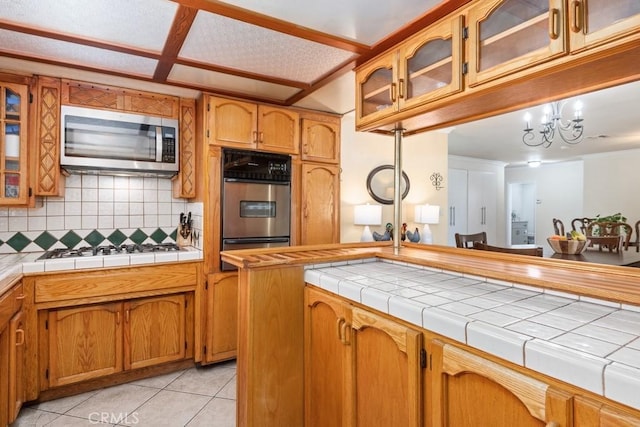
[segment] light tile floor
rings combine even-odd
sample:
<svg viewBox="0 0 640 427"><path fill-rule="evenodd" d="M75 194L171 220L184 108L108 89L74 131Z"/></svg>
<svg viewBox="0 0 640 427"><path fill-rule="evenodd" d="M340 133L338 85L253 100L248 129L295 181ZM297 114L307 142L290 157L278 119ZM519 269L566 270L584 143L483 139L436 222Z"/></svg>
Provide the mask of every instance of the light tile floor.
<svg viewBox="0 0 640 427"><path fill-rule="evenodd" d="M77 395L23 407L18 418L10 427L41 426L63 427L90 426L183 427L236 427L236 365L235 360L214 365L189 369Z"/></svg>

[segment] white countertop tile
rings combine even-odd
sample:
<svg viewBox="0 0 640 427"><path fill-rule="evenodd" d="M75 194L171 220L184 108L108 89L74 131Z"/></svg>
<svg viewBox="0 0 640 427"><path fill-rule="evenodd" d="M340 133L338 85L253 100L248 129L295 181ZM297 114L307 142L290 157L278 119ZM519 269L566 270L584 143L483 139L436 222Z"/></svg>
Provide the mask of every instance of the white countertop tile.
<svg viewBox="0 0 640 427"><path fill-rule="evenodd" d="M128 255L110 255L103 260L104 267L114 267L125 266L130 265L130 256Z"/></svg>
<svg viewBox="0 0 640 427"><path fill-rule="evenodd" d="M536 339L525 342L525 366L534 370L601 395L604 393L603 378L604 367L611 362L604 359L542 340Z"/></svg>
<svg viewBox="0 0 640 427"><path fill-rule="evenodd" d="M82 269L99 268L103 268L103 257L99 256L85 258L75 258L75 269Z"/></svg>
<svg viewBox="0 0 640 427"><path fill-rule="evenodd" d="M605 368L604 377L604 395L608 398L635 408L640 409L640 378L640 370L614 362Z"/></svg>
<svg viewBox="0 0 640 427"><path fill-rule="evenodd" d="M501 327L487 324L480 322L470 322L467 326L466 330L467 338L467 344L522 366L524 365L524 346L526 341L532 339L532 337L507 330Z"/></svg>
<svg viewBox="0 0 640 427"><path fill-rule="evenodd" d="M472 319L439 309L440 308L430 308L428 307L423 310L423 317L422 324L424 328L443 335L458 341L462 343L466 343L466 326Z"/></svg>
<svg viewBox="0 0 640 427"><path fill-rule="evenodd" d="M384 313L388 313L389 309L389 303L390 295L384 292L371 288L364 288L361 293L361 302L366 305L370 307L378 310Z"/></svg>
<svg viewBox="0 0 640 427"><path fill-rule="evenodd" d="M554 328L538 323L527 320L523 320L510 325L506 326L506 328L513 331L522 333L530 336L547 340L561 335L564 331Z"/></svg>
<svg viewBox="0 0 640 427"><path fill-rule="evenodd" d="M605 357L618 350L620 346L616 344L600 340L575 333L569 332L552 339L551 342L570 348L600 357Z"/></svg>
<svg viewBox="0 0 640 427"><path fill-rule="evenodd" d="M636 336L632 334L603 327L592 324L587 324L573 330L573 333L580 334L588 337L597 339L602 341L609 342L620 345L624 345L630 343Z"/></svg>
<svg viewBox="0 0 640 427"><path fill-rule="evenodd" d="M338 294L353 301L357 302L361 302L361 291L366 288L356 282L352 282L343 280L338 283Z"/></svg>
<svg viewBox="0 0 640 427"><path fill-rule="evenodd" d="M151 264L155 263L155 255L152 253L144 253L140 254L137 254L133 256L130 257L130 265L134 265Z"/></svg>
<svg viewBox="0 0 640 427"><path fill-rule="evenodd" d="M555 315L556 311L552 311L544 313L528 318L527 320L563 331L569 331L577 328L584 325L587 321L581 321L573 319L567 317L563 317Z"/></svg>
<svg viewBox="0 0 640 427"><path fill-rule="evenodd" d="M389 299L389 314L398 318L404 320L417 326L422 327L423 310L425 310L424 305L415 302L402 297L394 296Z"/></svg>
<svg viewBox="0 0 640 427"><path fill-rule="evenodd" d="M504 314L489 310L483 311L468 315L470 318L481 321L488 324L497 326L502 327L518 322L520 319Z"/></svg>
<svg viewBox="0 0 640 427"><path fill-rule="evenodd" d="M623 347L623 348L611 354L606 358L635 368L640 369L640 350L632 348L627 347Z"/></svg>

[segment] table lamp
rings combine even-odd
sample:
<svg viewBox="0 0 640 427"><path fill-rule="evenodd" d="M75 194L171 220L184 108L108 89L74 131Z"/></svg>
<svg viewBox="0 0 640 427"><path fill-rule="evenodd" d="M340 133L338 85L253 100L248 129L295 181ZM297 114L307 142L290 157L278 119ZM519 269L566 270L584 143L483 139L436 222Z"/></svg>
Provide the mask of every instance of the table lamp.
<svg viewBox="0 0 640 427"><path fill-rule="evenodd" d="M439 212L440 208L436 205L424 204L426 205L417 205L415 208L415 222L425 224L421 234L421 238L420 243L427 244L432 244L432 234L428 224L439 224Z"/></svg>
<svg viewBox="0 0 640 427"><path fill-rule="evenodd" d="M354 208L354 225L365 225L361 238L361 242L370 242L374 241L369 225L381 225L382 221L382 205L374 205L366 204L364 205L356 205Z"/></svg>

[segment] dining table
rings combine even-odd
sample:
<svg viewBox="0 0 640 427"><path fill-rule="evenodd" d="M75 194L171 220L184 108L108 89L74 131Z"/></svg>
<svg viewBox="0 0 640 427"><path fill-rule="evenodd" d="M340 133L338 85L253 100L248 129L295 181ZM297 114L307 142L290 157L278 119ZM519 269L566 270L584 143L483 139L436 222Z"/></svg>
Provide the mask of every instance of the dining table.
<svg viewBox="0 0 640 427"><path fill-rule="evenodd" d="M640 267L640 253L633 249L626 250L621 247L616 250L610 251L607 249L601 249L597 247L588 247L580 254L568 254L556 253L546 242L543 244L511 245L510 247L517 248L530 248L540 246L543 248L543 257L547 258L577 261L619 266Z"/></svg>

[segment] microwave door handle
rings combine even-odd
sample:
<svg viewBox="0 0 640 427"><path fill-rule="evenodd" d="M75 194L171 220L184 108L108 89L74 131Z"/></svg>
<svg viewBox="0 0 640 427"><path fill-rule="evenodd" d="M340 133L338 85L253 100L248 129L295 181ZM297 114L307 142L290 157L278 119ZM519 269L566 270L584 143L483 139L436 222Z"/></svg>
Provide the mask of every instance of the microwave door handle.
<svg viewBox="0 0 640 427"><path fill-rule="evenodd" d="M156 152L155 161L159 163L162 162L162 151L163 133L162 126L157 126L155 127L156 131Z"/></svg>

